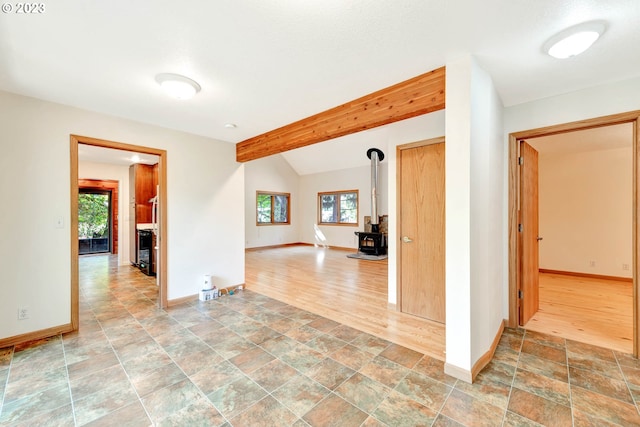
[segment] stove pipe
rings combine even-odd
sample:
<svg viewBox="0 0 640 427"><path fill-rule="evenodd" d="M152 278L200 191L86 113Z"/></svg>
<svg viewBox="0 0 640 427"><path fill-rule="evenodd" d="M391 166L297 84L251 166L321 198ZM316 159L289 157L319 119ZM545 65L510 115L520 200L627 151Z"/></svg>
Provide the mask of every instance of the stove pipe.
<svg viewBox="0 0 640 427"><path fill-rule="evenodd" d="M377 210L377 195L378 173L379 162L384 159L384 153L380 150L376 148L371 148L367 151L367 155L371 162L371 225L373 233L379 233L379 218Z"/></svg>

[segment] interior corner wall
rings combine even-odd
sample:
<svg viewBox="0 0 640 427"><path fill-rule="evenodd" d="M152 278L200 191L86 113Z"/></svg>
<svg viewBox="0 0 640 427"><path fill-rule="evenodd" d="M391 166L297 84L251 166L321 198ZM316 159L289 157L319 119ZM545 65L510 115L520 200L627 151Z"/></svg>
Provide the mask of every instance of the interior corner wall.
<svg viewBox="0 0 640 427"><path fill-rule="evenodd" d="M74 134L167 150L168 299L197 295L204 274L213 274L222 287L244 283L244 168L235 161L235 146L229 143L13 94L0 91L0 126L3 132L0 162L0 192L8 207L0 211L1 234L0 247L0 338L7 338L70 323L71 244L70 239L70 135ZM17 321L17 308L29 305L31 317L25 320ZM60 219L63 224L62 229L57 226Z"/></svg>
<svg viewBox="0 0 640 427"><path fill-rule="evenodd" d="M282 155L274 155L245 163L245 248L251 248L296 243L300 242L300 206L299 177ZM290 224L282 225L266 225L258 226L256 222L256 191L290 193Z"/></svg>
<svg viewBox="0 0 640 427"><path fill-rule="evenodd" d="M610 83L565 94L508 107L504 109L504 146L509 147L509 134L538 128L632 111L640 110L640 76L632 79ZM509 283L505 282L503 290L503 309L505 313L509 313ZM504 277L508 278L508 242L505 235L505 242ZM505 203L509 200L508 183L504 182L503 197ZM508 148L505 153L504 176L508 176ZM503 214L505 224L508 224L508 212L505 208Z"/></svg>
<svg viewBox="0 0 640 427"><path fill-rule="evenodd" d="M502 200L504 147L502 143L502 106L489 75L479 67L470 55L447 64L446 156L446 371L470 382L473 365L490 349L504 316L501 305L503 279L502 274L504 227L502 214L504 205Z"/></svg>
<svg viewBox="0 0 640 427"><path fill-rule="evenodd" d="M561 271L631 278L632 244L632 194L632 147L554 155L539 155L539 196L540 234L544 239L540 244L540 268Z"/></svg>
<svg viewBox="0 0 640 427"><path fill-rule="evenodd" d="M469 381L472 367L471 354L471 129L471 108L472 98L471 87L472 61L469 56L446 64L446 91L445 176L446 224L445 228L446 248L445 274L446 280L446 357L445 372L455 373L446 367L468 373Z"/></svg>
<svg viewBox="0 0 640 427"><path fill-rule="evenodd" d="M130 230L129 203L129 167L127 166L102 163L79 161L78 168L78 174L80 179L90 179L113 180L118 181L118 195L119 200L118 207L118 265L128 265L130 262L129 252Z"/></svg>
<svg viewBox="0 0 640 427"><path fill-rule="evenodd" d="M502 198L503 183L505 179L502 173L505 148L503 144L503 106L489 74L474 63L472 75L471 127L472 131L471 144L471 307L471 360L473 365L489 351L505 317L502 307L502 286L504 282L502 263L504 258L503 248L504 232L506 228L502 215L505 205Z"/></svg>

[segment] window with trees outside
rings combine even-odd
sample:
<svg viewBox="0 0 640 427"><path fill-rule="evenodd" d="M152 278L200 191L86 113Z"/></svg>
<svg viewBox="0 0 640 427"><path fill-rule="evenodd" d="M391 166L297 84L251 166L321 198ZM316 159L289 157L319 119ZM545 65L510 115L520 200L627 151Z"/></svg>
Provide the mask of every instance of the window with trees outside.
<svg viewBox="0 0 640 427"><path fill-rule="evenodd" d="M78 196L78 222L79 254L109 252L111 247L110 238L110 228L111 220L110 216L111 206L111 193L108 191L99 191L80 189Z"/></svg>
<svg viewBox="0 0 640 427"><path fill-rule="evenodd" d="M319 223L325 225L358 225L358 190L351 190L347 191L323 192L318 193L318 201Z"/></svg>
<svg viewBox="0 0 640 427"><path fill-rule="evenodd" d="M257 191L257 225L275 225L290 224L290 193L280 193Z"/></svg>

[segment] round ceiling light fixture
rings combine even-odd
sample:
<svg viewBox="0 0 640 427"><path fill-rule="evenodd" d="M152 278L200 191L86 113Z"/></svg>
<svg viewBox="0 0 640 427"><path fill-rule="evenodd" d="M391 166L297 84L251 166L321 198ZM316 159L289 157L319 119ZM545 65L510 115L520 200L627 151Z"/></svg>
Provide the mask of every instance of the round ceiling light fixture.
<svg viewBox="0 0 640 427"><path fill-rule="evenodd" d="M181 75L169 73L162 73L157 75L155 79L165 92L168 95L174 98L181 99L190 99L202 89L199 84L193 80Z"/></svg>
<svg viewBox="0 0 640 427"><path fill-rule="evenodd" d="M600 36L604 33L606 26L603 21L591 21L568 28L553 36L544 44L543 48L544 52L555 58L564 59L572 57L584 52L596 42Z"/></svg>

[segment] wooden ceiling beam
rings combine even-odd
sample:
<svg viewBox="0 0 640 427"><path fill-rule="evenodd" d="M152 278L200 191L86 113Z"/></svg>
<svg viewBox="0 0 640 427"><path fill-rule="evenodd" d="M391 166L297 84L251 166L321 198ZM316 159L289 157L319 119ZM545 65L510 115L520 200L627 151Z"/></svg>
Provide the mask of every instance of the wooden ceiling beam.
<svg viewBox="0 0 640 427"><path fill-rule="evenodd" d="M440 110L445 109L445 66L362 97L352 101L236 144L236 158L239 163L261 158L384 125Z"/></svg>

